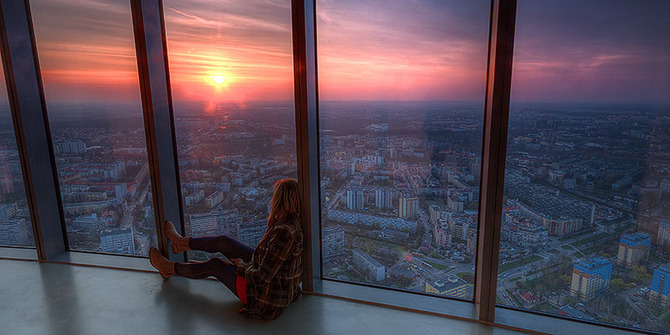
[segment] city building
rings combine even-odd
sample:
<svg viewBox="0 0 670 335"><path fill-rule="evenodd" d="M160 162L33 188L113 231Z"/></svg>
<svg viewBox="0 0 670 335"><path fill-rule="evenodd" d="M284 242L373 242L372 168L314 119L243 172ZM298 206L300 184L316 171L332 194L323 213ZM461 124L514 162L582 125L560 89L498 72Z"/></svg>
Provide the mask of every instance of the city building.
<svg viewBox="0 0 670 335"><path fill-rule="evenodd" d="M191 231L191 236L196 237L212 236L217 235L218 226L217 221L218 216L218 212L214 212L191 214L189 216Z"/></svg>
<svg viewBox="0 0 670 335"><path fill-rule="evenodd" d="M385 267L376 260L366 253L360 249L355 249L352 254L352 259L354 264L367 276L372 280L377 281L381 281L385 279Z"/></svg>
<svg viewBox="0 0 670 335"><path fill-rule="evenodd" d="M657 243L660 245L670 243L670 221L661 221L659 224L657 236Z"/></svg>
<svg viewBox="0 0 670 335"><path fill-rule="evenodd" d="M432 224L436 224L441 217L441 210L440 206L436 205L430 205L429 208L429 213L430 223Z"/></svg>
<svg viewBox="0 0 670 335"><path fill-rule="evenodd" d="M459 298L466 299L467 297L468 288L473 286L466 282L462 279L456 276L450 276L444 279L438 280L431 282L425 282L425 292Z"/></svg>
<svg viewBox="0 0 670 335"><path fill-rule="evenodd" d="M55 154L59 155L68 154L80 154L86 152L86 145L83 141L79 140L73 140L69 141L60 141L54 144L54 150Z"/></svg>
<svg viewBox="0 0 670 335"><path fill-rule="evenodd" d="M6 221L13 217L17 215L19 210L18 206L15 202L14 204L4 204L0 205L0 220Z"/></svg>
<svg viewBox="0 0 670 335"><path fill-rule="evenodd" d="M630 266L638 264L645 261L647 259L651 245L651 237L649 234L642 232L637 232L625 235L620 238L617 257L617 264L622 264L626 266Z"/></svg>
<svg viewBox="0 0 670 335"><path fill-rule="evenodd" d="M598 256L581 261L574 265L571 284L571 295L579 298L580 300L585 301L592 299L608 288L610 283L612 268L612 261Z"/></svg>
<svg viewBox="0 0 670 335"><path fill-rule="evenodd" d="M459 199L458 199L453 196L448 196L447 199L447 206L450 210L454 211L461 212L464 210L464 202Z"/></svg>
<svg viewBox="0 0 670 335"><path fill-rule="evenodd" d="M347 190L346 202L348 210L360 210L364 209L364 191L362 190Z"/></svg>
<svg viewBox="0 0 670 335"><path fill-rule="evenodd" d="M100 227L100 221L96 213L91 213L91 214L79 216L73 219L70 225L70 228L75 231L97 231Z"/></svg>
<svg viewBox="0 0 670 335"><path fill-rule="evenodd" d="M204 199L204 190L199 190L186 196L185 197L185 201L184 201L186 206L192 206L201 201Z"/></svg>
<svg viewBox="0 0 670 335"><path fill-rule="evenodd" d="M218 224L217 233L220 235L225 235L230 236L236 238L240 238L237 234L237 227L241 220L239 211L236 208L231 210L219 210L217 217L217 226Z"/></svg>
<svg viewBox="0 0 670 335"><path fill-rule="evenodd" d="M344 254L344 243L345 239L344 230L340 225L333 225L335 226L324 227L322 230L322 257L324 261L328 261L335 260L340 257Z"/></svg>
<svg viewBox="0 0 670 335"><path fill-rule="evenodd" d="M205 205L208 209L212 209L213 208L223 201L223 193L219 191L216 191L211 194L205 198Z"/></svg>
<svg viewBox="0 0 670 335"><path fill-rule="evenodd" d="M239 241L250 247L255 248L265 234L267 229L267 219L260 219L246 222L242 222L238 223L237 228L237 236L239 237Z"/></svg>
<svg viewBox="0 0 670 335"><path fill-rule="evenodd" d="M555 236L562 236L570 234L581 230L582 226L582 221L579 219L549 219L543 221L544 227L548 229L549 234Z"/></svg>
<svg viewBox="0 0 670 335"><path fill-rule="evenodd" d="M100 238L101 242L100 247L100 251L110 253L122 254L135 255L134 231L132 227L124 229L104 230L100 232Z"/></svg>
<svg viewBox="0 0 670 335"><path fill-rule="evenodd" d="M452 237L450 233L447 229L443 228L438 228L436 233L434 235L435 245L439 248L441 248L446 249L450 247L452 241Z"/></svg>
<svg viewBox="0 0 670 335"><path fill-rule="evenodd" d="M546 228L539 226L511 225L503 225L501 232L501 236L502 240L524 247L543 247L548 241L548 231Z"/></svg>
<svg viewBox="0 0 670 335"><path fill-rule="evenodd" d="M413 219L417 216L418 198L416 197L408 197L405 195L401 195L399 202L399 217L405 219Z"/></svg>
<svg viewBox="0 0 670 335"><path fill-rule="evenodd" d="M417 222L404 220L400 218L379 216L335 210L330 209L327 213L327 218L338 222L342 222L350 224L356 224L379 228L391 228L395 230L415 233L417 228Z"/></svg>
<svg viewBox="0 0 670 335"><path fill-rule="evenodd" d="M28 238L29 240L30 223L23 218L14 218L10 220L0 220L0 245L25 245L29 243Z"/></svg>
<svg viewBox="0 0 670 335"><path fill-rule="evenodd" d="M377 208L382 209L389 209L393 208L392 202L393 192L392 190L388 189L376 189L375 192L375 204Z"/></svg>
<svg viewBox="0 0 670 335"><path fill-rule="evenodd" d="M662 306L666 306L670 301L670 262L661 266L654 270L652 280L651 287L649 293L649 298L651 302L654 302Z"/></svg>

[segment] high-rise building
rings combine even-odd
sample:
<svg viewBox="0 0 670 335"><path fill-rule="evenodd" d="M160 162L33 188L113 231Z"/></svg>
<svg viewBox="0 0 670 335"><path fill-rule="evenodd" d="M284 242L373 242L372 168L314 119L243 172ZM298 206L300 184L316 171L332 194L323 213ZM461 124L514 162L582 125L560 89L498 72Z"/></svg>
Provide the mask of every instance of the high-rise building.
<svg viewBox="0 0 670 335"><path fill-rule="evenodd" d="M101 245L99 249L103 252L134 255L135 253L134 232L132 226L131 228L110 230L105 230L100 232Z"/></svg>
<svg viewBox="0 0 670 335"><path fill-rule="evenodd" d="M362 190L347 190L347 208L351 210L360 210L364 209L364 191Z"/></svg>
<svg viewBox="0 0 670 335"><path fill-rule="evenodd" d="M392 201L393 191L389 189L379 189L375 190L375 203L377 208L382 209L388 209L393 208Z"/></svg>
<svg viewBox="0 0 670 335"><path fill-rule="evenodd" d="M343 255L344 251L344 229L339 225L332 226L326 227L322 229L322 257L324 261L328 261L333 260Z"/></svg>
<svg viewBox="0 0 670 335"><path fill-rule="evenodd" d="M651 237L649 234L642 232L637 232L629 234L620 237L617 259L617 264L622 264L626 266L630 266L638 264L646 260L649 254L651 243Z"/></svg>
<svg viewBox="0 0 670 335"><path fill-rule="evenodd" d="M670 221L661 221L659 225L657 236L657 242L660 246L666 243L670 243Z"/></svg>
<svg viewBox="0 0 670 335"><path fill-rule="evenodd" d="M593 298L609 287L611 277L612 265L611 261L600 256L596 256L582 261L574 265L573 270L571 288L571 295L579 298L584 301L589 300Z"/></svg>
<svg viewBox="0 0 670 335"><path fill-rule="evenodd" d="M651 287L649 294L649 298L651 302L655 302L663 306L667 305L670 301L670 262L661 266L654 270L652 282Z"/></svg>
<svg viewBox="0 0 670 335"><path fill-rule="evenodd" d="M401 195L399 202L399 217L406 219L413 219L416 217L418 204L418 197L408 197L405 195Z"/></svg>
<svg viewBox="0 0 670 335"><path fill-rule="evenodd" d="M452 240L452 236L450 232L446 229L441 227L437 229L435 235L434 233L434 238L436 246L439 248L443 248L445 249L450 247Z"/></svg>
<svg viewBox="0 0 670 335"><path fill-rule="evenodd" d="M429 208L429 213L430 223L435 224L436 224L441 217L441 210L440 206L436 205L430 205Z"/></svg>

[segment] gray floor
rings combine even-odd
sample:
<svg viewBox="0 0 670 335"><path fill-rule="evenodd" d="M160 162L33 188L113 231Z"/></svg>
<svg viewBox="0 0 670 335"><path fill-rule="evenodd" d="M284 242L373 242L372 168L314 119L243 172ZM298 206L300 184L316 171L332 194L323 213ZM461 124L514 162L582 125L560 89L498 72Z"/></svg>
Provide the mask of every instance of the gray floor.
<svg viewBox="0 0 670 335"><path fill-rule="evenodd" d="M211 280L193 280L174 278L164 281L158 274L57 264L43 264L25 261L0 260L0 334L241 334L416 334L518 334L510 330L436 316L397 310L331 298L307 295L292 305L276 320L268 322L247 320L236 312L241 306L234 296L219 283Z"/></svg>

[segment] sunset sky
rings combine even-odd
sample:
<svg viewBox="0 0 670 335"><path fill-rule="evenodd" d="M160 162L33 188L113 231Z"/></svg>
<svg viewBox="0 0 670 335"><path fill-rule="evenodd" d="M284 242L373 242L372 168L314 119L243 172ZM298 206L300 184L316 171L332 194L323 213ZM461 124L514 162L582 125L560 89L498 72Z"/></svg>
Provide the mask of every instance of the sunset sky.
<svg viewBox="0 0 670 335"><path fill-rule="evenodd" d="M322 100L483 100L490 1L388 0L318 0L318 20L319 92ZM670 1L599 1L519 0L513 81L513 100L520 101L669 101L670 83ZM289 1L261 0L202 0L194 1L164 0L171 77L175 101L230 102L292 99L293 91ZM107 0L32 0L31 5L47 101L140 101L129 1Z"/></svg>

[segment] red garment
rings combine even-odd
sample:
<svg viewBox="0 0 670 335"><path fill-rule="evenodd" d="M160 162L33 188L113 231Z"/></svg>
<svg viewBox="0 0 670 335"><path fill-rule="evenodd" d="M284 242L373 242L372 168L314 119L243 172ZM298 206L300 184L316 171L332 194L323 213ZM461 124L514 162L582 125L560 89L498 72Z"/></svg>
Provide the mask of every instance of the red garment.
<svg viewBox="0 0 670 335"><path fill-rule="evenodd" d="M236 288L237 294L242 304L247 304L247 300L246 291L247 282L245 278L241 276L237 276L236 279Z"/></svg>

